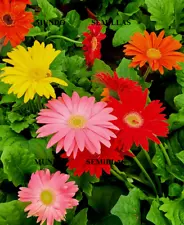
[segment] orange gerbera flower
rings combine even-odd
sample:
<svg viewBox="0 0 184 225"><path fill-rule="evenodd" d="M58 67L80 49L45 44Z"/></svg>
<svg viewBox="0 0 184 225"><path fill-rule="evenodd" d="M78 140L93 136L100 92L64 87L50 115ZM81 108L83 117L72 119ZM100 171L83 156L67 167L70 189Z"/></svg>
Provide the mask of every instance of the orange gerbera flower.
<svg viewBox="0 0 184 225"><path fill-rule="evenodd" d="M144 35L140 33L136 33L132 36L130 41L129 44L125 45L125 49L124 51L126 56L135 56L132 61L130 65L130 67L135 67L139 65L141 68L147 62L153 71L159 70L159 71L162 75L164 72L163 66L169 70L173 70L171 69L174 68L179 70L182 68L176 63L180 62L184 62L184 54L179 52L174 51L179 49L183 46L180 43L171 36L170 36L163 38L165 33L164 31L161 31L159 35L158 36L153 32L150 34L146 31L145 30Z"/></svg>
<svg viewBox="0 0 184 225"><path fill-rule="evenodd" d="M34 21L33 17L33 14L30 12L26 12L25 9L26 5L25 3L29 1L24 1L24 4L23 1L13 1L1 0L0 3L0 39L4 37L4 45L6 45L10 40L12 47L15 47L21 43L25 39L25 35L29 32L29 29L34 25L30 24Z"/></svg>

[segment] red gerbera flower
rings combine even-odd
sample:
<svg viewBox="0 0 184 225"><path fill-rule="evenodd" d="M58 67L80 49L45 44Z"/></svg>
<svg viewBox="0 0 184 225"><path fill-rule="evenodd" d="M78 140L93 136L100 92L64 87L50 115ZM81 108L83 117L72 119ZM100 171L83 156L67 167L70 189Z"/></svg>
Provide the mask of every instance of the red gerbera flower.
<svg viewBox="0 0 184 225"><path fill-rule="evenodd" d="M19 4L19 2L19 1L12 0L14 1L1 0L0 5L0 39L5 37L4 41L4 45L6 45L10 40L11 46L15 47L21 43L25 39L25 35L29 32L29 29L34 25L30 24L34 21L33 17L33 14L30 12L26 12L25 10L26 4L20 4L23 1L21 0ZM24 3L29 2L24 0Z"/></svg>
<svg viewBox="0 0 184 225"><path fill-rule="evenodd" d="M122 149L123 151L127 151L131 148L134 143L138 146L140 145L142 148L148 151L149 147L148 140L149 139L159 144L160 140L156 137L159 136L166 137L168 133L168 123L166 122L165 115L160 113L164 110L161 103L157 100L153 101L146 106L146 102L148 95L148 89L144 90L146 91L138 90L131 92L127 90L119 93L120 101L117 100L111 97L108 105L114 109L113 114L119 119L114 122L120 129L114 142L115 143L113 147L114 148Z"/></svg>
<svg viewBox="0 0 184 225"><path fill-rule="evenodd" d="M139 89L141 90L141 88L138 84L138 82L133 81L127 78L119 78L116 72L115 71L112 77L109 73L100 72L95 75L96 81L97 81L103 84L109 89L114 91L118 93L120 91L122 91L126 89L132 90Z"/></svg>
<svg viewBox="0 0 184 225"><path fill-rule="evenodd" d="M102 28L103 27L99 24L91 24L93 25L89 25L88 28L90 32L91 33L85 32L82 34L86 37L85 38L82 43L83 43L83 47L84 53L86 59L86 63L88 66L92 66L96 58L100 59L101 57L101 51L100 53L101 47L101 42L104 38L105 40L106 35L101 32Z"/></svg>
<svg viewBox="0 0 184 225"><path fill-rule="evenodd" d="M17 2L27 4L31 4L30 0L8 0L11 2Z"/></svg>
<svg viewBox="0 0 184 225"><path fill-rule="evenodd" d="M92 154L88 151L86 149L82 152L78 152L77 157L74 159L71 155L69 158L66 156L66 154L61 155L62 158L68 158L68 162L67 165L70 170L75 169L74 175L82 176L80 175L84 174L82 173L89 172L91 176L95 175L99 178L102 174L102 171L104 171L108 174L110 174L111 167L110 165L112 161L115 161L116 162L124 159L124 155L120 154L120 152L111 149L104 146L103 145L101 152L101 154Z"/></svg>

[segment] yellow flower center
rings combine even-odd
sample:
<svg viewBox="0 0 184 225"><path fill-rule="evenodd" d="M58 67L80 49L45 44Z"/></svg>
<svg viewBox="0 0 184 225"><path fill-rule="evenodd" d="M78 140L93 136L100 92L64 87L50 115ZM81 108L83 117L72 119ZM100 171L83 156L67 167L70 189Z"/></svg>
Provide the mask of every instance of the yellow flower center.
<svg viewBox="0 0 184 225"><path fill-rule="evenodd" d="M70 117L68 121L68 123L71 128L75 128L77 129L84 128L86 124L87 121L84 116L78 115L74 115Z"/></svg>
<svg viewBox="0 0 184 225"><path fill-rule="evenodd" d="M34 79L32 80L37 80L42 79L47 77L51 77L52 75L51 70L48 70L46 74L45 71L45 70L38 68L33 68L35 69L31 69L30 72L30 77Z"/></svg>
<svg viewBox="0 0 184 225"><path fill-rule="evenodd" d="M55 199L55 198L54 194L50 191L49 190L46 190L42 191L42 192L40 196L40 198L43 204L46 205L51 205Z"/></svg>
<svg viewBox="0 0 184 225"><path fill-rule="evenodd" d="M149 48L151 49L148 49L147 53L147 57L151 59L160 59L162 55L161 56L161 52L157 49L153 48Z"/></svg>
<svg viewBox="0 0 184 225"><path fill-rule="evenodd" d="M126 122L130 127L134 128L138 128L142 126L143 122L143 121L142 117L137 113L133 112L128 114L124 117L125 124Z"/></svg>
<svg viewBox="0 0 184 225"><path fill-rule="evenodd" d="M92 51L95 51L97 47L98 42L96 37L93 37L91 42L92 46Z"/></svg>
<svg viewBox="0 0 184 225"><path fill-rule="evenodd" d="M2 19L3 19L3 21L7 26L11 26L14 22L11 16L12 15L6 14L5 14Z"/></svg>

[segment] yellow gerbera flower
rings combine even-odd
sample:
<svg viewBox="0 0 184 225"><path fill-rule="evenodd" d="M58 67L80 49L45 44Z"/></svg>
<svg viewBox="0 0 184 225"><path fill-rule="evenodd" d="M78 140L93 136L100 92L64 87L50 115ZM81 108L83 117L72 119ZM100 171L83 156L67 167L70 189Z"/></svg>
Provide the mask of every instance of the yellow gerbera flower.
<svg viewBox="0 0 184 225"><path fill-rule="evenodd" d="M16 94L18 98L21 98L25 93L24 100L25 103L33 99L36 93L40 96L45 96L47 99L51 97L56 98L55 90L50 83L54 82L64 86L68 85L66 82L58 78L53 77L50 69L49 68L52 62L58 55L61 51L57 50L57 51L53 48L52 44L48 44L46 47L44 43L40 43L37 41L35 41L33 46L27 50L20 45L13 49L13 51L7 54L10 59L4 59L3 61L13 65L13 67L9 66L2 68L3 72L4 71L2 75L0 75L1 80L5 83L12 84L8 92L8 94L12 93Z"/></svg>

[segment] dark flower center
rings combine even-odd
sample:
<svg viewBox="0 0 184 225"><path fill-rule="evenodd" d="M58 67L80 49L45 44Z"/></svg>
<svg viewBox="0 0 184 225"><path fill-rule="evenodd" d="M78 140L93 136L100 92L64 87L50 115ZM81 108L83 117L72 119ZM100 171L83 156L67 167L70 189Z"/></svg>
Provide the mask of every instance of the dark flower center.
<svg viewBox="0 0 184 225"><path fill-rule="evenodd" d="M7 14L3 16L3 21L8 25L12 25L13 24L13 20L9 14Z"/></svg>

